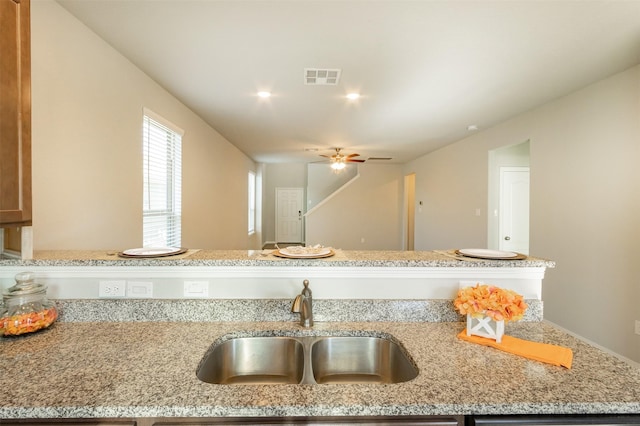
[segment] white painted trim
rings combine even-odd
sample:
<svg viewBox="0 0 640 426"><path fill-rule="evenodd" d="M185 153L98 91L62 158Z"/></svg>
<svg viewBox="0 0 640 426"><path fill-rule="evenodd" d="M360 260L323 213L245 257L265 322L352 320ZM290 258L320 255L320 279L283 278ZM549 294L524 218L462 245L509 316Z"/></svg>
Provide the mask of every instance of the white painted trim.
<svg viewBox="0 0 640 426"><path fill-rule="evenodd" d="M33 259L33 230L32 226L21 226L21 258L24 260L28 260Z"/></svg>
<svg viewBox="0 0 640 426"><path fill-rule="evenodd" d="M180 127L168 120L162 116L149 109L150 108L143 107L143 116L146 116L159 123L163 125L182 137L184 136L185 131Z"/></svg>
<svg viewBox="0 0 640 426"><path fill-rule="evenodd" d="M52 278L109 278L126 276L132 278L186 278L195 277L228 278L288 278L305 277L328 278L418 278L441 279L454 278L464 280L501 279L526 279L543 280L546 267L521 267L517 268L491 267L482 268L462 267L298 267L222 266L91 266L33 266L26 268L22 266L7 266L0 269L0 279L14 277L16 273L27 270Z"/></svg>

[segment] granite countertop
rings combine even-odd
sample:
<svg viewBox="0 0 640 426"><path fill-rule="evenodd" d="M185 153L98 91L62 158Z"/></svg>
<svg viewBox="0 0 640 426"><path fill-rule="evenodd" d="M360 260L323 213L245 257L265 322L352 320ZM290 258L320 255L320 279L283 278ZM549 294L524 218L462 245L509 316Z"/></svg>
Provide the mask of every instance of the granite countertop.
<svg viewBox="0 0 640 426"><path fill-rule="evenodd" d="M59 322L38 333L16 338L0 338L0 358L4 361L0 384L4 394L0 406L0 418L69 417L168 417L267 416L404 415L640 413L640 370L543 322L507 324L506 333L513 336L567 346L574 351L573 369L567 369L540 363L457 339L456 334L465 327L461 322L437 323L375 322L362 323L336 322L318 323L310 332L291 322L116 322L74 323ZM412 357L420 371L418 378L405 383L388 385L216 385L200 382L195 375L196 367L213 342L230 333L238 335L274 334L341 333L388 333L398 339Z"/></svg>
<svg viewBox="0 0 640 426"><path fill-rule="evenodd" d="M117 250L90 251L64 250L35 251L33 259L27 260L0 258L0 266L17 266L21 267L46 266L221 266L226 267L249 266L272 267L476 267L555 267L555 262L540 258L530 257L520 260L488 260L457 256L454 250L414 251L350 251L335 249L335 256L319 259L297 259L283 258L272 255L272 251L248 250L208 250L192 249L183 255L149 259L132 259L119 257Z"/></svg>

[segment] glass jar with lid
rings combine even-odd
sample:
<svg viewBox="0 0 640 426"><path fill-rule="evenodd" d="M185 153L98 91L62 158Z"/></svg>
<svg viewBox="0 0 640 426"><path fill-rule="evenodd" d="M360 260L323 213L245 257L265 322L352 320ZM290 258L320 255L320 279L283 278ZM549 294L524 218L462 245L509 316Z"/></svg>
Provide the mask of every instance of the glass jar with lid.
<svg viewBox="0 0 640 426"><path fill-rule="evenodd" d="M57 319L58 313L54 303L48 300L46 296L46 286L35 282L35 274L31 272L22 272L15 275L16 285L7 289L3 294L3 304L0 308L0 335L11 336L34 332L48 327Z"/></svg>

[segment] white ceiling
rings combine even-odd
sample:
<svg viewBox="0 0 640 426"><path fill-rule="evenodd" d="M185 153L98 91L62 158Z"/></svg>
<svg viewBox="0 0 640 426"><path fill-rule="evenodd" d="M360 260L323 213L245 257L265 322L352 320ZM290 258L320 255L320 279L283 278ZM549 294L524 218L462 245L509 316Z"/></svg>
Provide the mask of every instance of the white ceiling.
<svg viewBox="0 0 640 426"><path fill-rule="evenodd" d="M246 154L258 162L303 162L319 160L318 154L339 146L366 157L393 157L393 162L402 163L467 136L469 124L484 129L640 62L640 0L618 1L516 1L288 0L57 0L59 3L189 107ZM303 68L341 68L341 82L336 86L304 86ZM343 98L349 91L359 91L363 97L354 102ZM267 101L255 95L262 89L274 93ZM305 152L305 148L319 148L319 152Z"/></svg>

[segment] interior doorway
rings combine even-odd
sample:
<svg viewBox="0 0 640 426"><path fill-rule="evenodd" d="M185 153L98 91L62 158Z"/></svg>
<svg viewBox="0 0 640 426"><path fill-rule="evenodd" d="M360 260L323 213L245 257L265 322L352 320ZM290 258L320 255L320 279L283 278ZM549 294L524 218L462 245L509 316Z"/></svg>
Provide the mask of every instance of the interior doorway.
<svg viewBox="0 0 640 426"><path fill-rule="evenodd" d="M529 219L530 197L529 185L530 167L530 141L525 142L500 148L489 152L488 213L487 236L488 248L498 250L513 251L525 254L529 254Z"/></svg>
<svg viewBox="0 0 640 426"><path fill-rule="evenodd" d="M528 254L529 250L529 190L530 172L529 167L500 167L500 200L499 223L500 234L499 237L499 250L516 252L524 254Z"/></svg>
<svg viewBox="0 0 640 426"><path fill-rule="evenodd" d="M276 233L275 231L276 242L297 243L301 243L304 241L303 236L303 215L304 193L304 188L276 188Z"/></svg>
<svg viewBox="0 0 640 426"><path fill-rule="evenodd" d="M404 176L404 209L405 213L404 236L404 250L409 251L414 251L415 225L415 173Z"/></svg>

